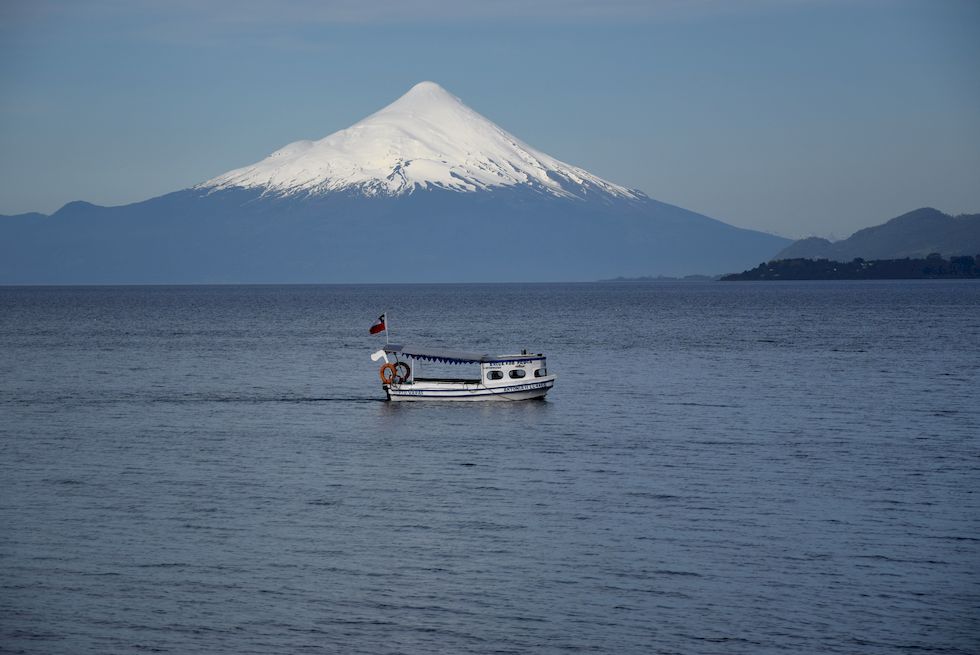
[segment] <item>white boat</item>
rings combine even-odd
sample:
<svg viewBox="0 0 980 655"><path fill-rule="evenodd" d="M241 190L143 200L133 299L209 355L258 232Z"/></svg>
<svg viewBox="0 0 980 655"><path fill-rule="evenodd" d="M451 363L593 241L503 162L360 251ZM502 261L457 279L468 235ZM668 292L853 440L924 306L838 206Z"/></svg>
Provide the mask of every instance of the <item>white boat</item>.
<svg viewBox="0 0 980 655"><path fill-rule="evenodd" d="M446 401L510 401L543 398L554 385L556 376L548 372L546 358L543 354L513 354L493 355L389 344L371 355L373 361L385 360L378 372L389 401L441 400ZM435 362L444 364L479 365L479 374L468 378L421 377L416 375L419 362Z"/></svg>

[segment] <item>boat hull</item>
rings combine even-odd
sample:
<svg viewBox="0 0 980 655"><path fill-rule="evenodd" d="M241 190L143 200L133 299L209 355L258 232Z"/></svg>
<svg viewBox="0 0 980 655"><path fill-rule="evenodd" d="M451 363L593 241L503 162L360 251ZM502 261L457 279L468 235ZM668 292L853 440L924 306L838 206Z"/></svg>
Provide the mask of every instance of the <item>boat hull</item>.
<svg viewBox="0 0 980 655"><path fill-rule="evenodd" d="M534 381L515 385L487 386L480 383L413 383L384 385L389 401L454 401L458 402L479 401L516 401L543 398L554 385L554 375Z"/></svg>

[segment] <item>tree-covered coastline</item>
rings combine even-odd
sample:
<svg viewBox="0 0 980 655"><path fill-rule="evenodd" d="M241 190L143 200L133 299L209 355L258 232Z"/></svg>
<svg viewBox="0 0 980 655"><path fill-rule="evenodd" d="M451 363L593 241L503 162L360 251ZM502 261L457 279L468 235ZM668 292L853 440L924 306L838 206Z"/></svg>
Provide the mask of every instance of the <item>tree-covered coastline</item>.
<svg viewBox="0 0 980 655"><path fill-rule="evenodd" d="M938 253L933 253L924 258L867 260L856 258L849 262L842 262L825 259L813 259L799 258L776 260L763 263L753 269L721 277L721 281L800 280L873 279L925 279L980 278L980 256L957 256L945 259Z"/></svg>

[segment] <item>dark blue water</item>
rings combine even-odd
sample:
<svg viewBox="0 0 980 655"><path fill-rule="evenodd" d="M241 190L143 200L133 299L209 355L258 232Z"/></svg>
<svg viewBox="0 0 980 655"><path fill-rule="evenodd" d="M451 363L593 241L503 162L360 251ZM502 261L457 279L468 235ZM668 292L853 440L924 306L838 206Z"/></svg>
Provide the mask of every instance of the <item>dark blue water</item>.
<svg viewBox="0 0 980 655"><path fill-rule="evenodd" d="M980 644L980 284L970 282L839 282L306 287L0 288L0 651L32 653L560 653L976 653ZM560 379L546 402L393 405L383 401L367 327L388 309L396 339L481 351L542 350Z"/></svg>

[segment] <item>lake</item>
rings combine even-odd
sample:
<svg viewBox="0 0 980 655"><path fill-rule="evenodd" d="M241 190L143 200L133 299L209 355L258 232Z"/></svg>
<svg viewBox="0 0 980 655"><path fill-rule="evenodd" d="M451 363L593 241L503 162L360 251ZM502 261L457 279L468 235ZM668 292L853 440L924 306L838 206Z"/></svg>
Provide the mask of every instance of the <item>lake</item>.
<svg viewBox="0 0 980 655"><path fill-rule="evenodd" d="M0 288L0 651L31 653L305 653L976 653L980 640L980 281L870 281L777 283L659 282L572 284ZM382 311L389 312L392 341L483 352L542 351L559 380L545 401L502 403L387 403L369 354L385 341L367 330Z"/></svg>

